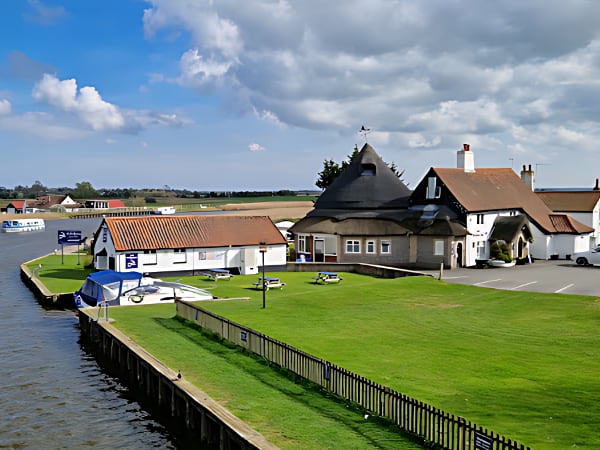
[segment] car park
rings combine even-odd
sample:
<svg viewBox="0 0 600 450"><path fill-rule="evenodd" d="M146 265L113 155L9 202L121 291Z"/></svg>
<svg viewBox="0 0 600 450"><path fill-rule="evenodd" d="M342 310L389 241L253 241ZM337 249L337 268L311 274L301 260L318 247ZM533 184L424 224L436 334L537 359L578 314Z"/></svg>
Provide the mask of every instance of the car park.
<svg viewBox="0 0 600 450"><path fill-rule="evenodd" d="M577 252L572 255L572 259L579 265L591 265L600 264L600 245L590 250L582 252Z"/></svg>

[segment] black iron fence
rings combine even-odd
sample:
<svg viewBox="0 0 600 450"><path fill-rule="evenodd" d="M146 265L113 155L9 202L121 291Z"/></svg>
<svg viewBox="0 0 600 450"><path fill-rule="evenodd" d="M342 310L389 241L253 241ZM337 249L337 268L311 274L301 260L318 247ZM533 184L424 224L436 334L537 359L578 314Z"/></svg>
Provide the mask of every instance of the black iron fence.
<svg viewBox="0 0 600 450"><path fill-rule="evenodd" d="M336 365L313 356L263 334L207 311L197 305L177 301L177 315L217 334L223 338L264 358L269 362L284 368L342 398L358 405L371 414L390 420L403 430L418 436L426 442L451 450L529 450L529 447L483 428L461 417L450 414L374 382Z"/></svg>

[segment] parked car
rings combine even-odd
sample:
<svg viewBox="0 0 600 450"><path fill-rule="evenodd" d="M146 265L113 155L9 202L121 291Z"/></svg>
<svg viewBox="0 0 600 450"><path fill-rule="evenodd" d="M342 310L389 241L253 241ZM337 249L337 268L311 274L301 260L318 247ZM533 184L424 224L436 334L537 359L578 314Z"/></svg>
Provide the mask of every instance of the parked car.
<svg viewBox="0 0 600 450"><path fill-rule="evenodd" d="M578 265L591 265L600 264L600 245L590 250L582 252L577 252L573 254L573 258Z"/></svg>

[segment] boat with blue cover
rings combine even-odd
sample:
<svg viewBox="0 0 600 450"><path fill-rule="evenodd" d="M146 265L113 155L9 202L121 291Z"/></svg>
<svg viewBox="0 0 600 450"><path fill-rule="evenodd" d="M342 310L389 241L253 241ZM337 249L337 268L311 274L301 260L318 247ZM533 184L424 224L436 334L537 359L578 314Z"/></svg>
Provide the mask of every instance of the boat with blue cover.
<svg viewBox="0 0 600 450"><path fill-rule="evenodd" d="M176 282L169 282L146 276L138 272L119 272L112 270L105 270L89 274L81 288L73 294L77 308L81 308L101 306L117 306L168 303L173 303L175 299L189 301L212 300L213 296L208 291L192 286Z"/></svg>

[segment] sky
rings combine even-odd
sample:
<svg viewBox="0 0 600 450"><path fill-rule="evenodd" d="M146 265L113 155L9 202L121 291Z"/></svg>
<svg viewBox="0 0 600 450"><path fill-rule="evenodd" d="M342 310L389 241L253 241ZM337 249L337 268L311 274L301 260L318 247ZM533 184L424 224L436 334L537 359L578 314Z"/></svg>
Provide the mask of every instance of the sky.
<svg viewBox="0 0 600 450"><path fill-rule="evenodd" d="M49 187L73 186L85 180L97 188L170 188L202 191L312 189L325 160L342 161L367 141L385 161L404 171L402 179L413 189L430 167L456 167L456 152L469 143L477 167L512 167L518 174L524 164L533 166L537 187L593 187L600 169L600 2L589 0L372 0L366 1L268 0L3 0L0 9L0 186L32 185L36 180Z"/></svg>

